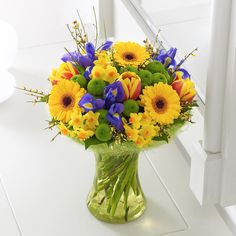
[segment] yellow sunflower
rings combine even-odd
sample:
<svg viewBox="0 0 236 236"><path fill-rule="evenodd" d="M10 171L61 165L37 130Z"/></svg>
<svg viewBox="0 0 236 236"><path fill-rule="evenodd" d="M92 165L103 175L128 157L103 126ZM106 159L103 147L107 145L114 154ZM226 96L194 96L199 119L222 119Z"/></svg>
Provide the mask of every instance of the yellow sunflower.
<svg viewBox="0 0 236 236"><path fill-rule="evenodd" d="M143 95L140 96L141 100L141 102L144 104L144 108L147 113L149 113L150 117L154 120L160 124L169 124L173 123L174 119L175 119L179 117L181 108L180 103L180 99L176 91L169 85L161 83L159 83L152 86L146 86L144 90L143 91Z"/></svg>
<svg viewBox="0 0 236 236"><path fill-rule="evenodd" d="M81 88L79 84L72 81L66 80L62 80L52 87L52 88L48 103L49 107L50 113L56 120L59 120L65 122L69 122L71 118L71 115L78 102L85 93L86 91L82 88Z"/></svg>
<svg viewBox="0 0 236 236"><path fill-rule="evenodd" d="M114 44L113 48L114 54L114 58L116 62L123 66L132 66L137 67L140 65L144 64L150 56L150 54L146 51L145 47L133 42L119 42L115 44Z"/></svg>

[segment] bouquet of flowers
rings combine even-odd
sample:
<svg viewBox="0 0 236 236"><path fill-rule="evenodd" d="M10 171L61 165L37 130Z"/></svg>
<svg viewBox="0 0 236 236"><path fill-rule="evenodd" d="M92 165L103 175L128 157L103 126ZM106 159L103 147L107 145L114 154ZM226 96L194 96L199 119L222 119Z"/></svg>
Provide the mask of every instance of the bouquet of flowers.
<svg viewBox="0 0 236 236"><path fill-rule="evenodd" d="M47 102L52 119L48 122L50 128L57 127L60 134L67 136L85 145L86 149L91 146L95 152L97 163L96 174L93 187L88 198L88 207L94 216L102 220L121 223L137 218L145 208L145 198L140 186L137 171L137 158L141 149L162 141L168 141L178 128L187 122L191 122L191 109L198 104L194 99L196 92L190 74L181 66L184 62L195 50L178 63L175 58L177 49L173 47L166 52L157 41L152 43L144 39L144 46L134 42L113 42L108 40L97 46L97 39L94 44L88 40L83 24L76 21L68 28L76 44L76 48L73 52L66 49L66 53L61 59L62 61L58 68L54 69L49 77L51 88L50 93L46 94L37 90L23 89L36 97L34 102Z"/></svg>

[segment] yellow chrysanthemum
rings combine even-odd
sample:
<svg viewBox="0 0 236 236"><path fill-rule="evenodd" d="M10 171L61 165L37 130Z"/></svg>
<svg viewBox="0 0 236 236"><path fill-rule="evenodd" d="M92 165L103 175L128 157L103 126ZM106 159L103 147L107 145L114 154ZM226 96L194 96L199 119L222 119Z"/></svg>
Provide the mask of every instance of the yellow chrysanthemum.
<svg viewBox="0 0 236 236"><path fill-rule="evenodd" d="M159 83L152 86L146 86L144 90L143 91L143 95L140 96L141 100L144 105L145 112L149 113L150 117L154 120L160 124L169 124L173 123L174 119L178 118L181 108L180 103L180 99L176 91L169 85L161 83Z"/></svg>
<svg viewBox="0 0 236 236"><path fill-rule="evenodd" d="M81 130L77 132L77 137L81 140L79 141L84 141L89 138L93 136L94 134L94 132L90 130L85 130L81 129Z"/></svg>
<svg viewBox="0 0 236 236"><path fill-rule="evenodd" d="M88 130L92 130L94 131L99 124L98 119L100 114L99 112L95 113L92 111L90 111L84 115L85 123L85 128Z"/></svg>
<svg viewBox="0 0 236 236"><path fill-rule="evenodd" d="M138 129L140 127L141 115L140 113L136 114L138 113L131 113L130 116L129 121L131 125L132 123L132 126L136 129Z"/></svg>
<svg viewBox="0 0 236 236"><path fill-rule="evenodd" d="M140 134L144 139L149 140L150 140L157 134L156 131L155 127L152 125L146 125L142 126L142 127L139 132L139 136Z"/></svg>
<svg viewBox="0 0 236 236"><path fill-rule="evenodd" d="M146 48L136 43L132 42L119 42L115 44L114 44L113 48L114 54L114 58L116 62L123 66L132 66L137 67L140 65L144 64L150 56L150 55L146 50Z"/></svg>
<svg viewBox="0 0 236 236"><path fill-rule="evenodd" d="M112 66L108 66L105 71L105 75L104 80L110 83L111 83L115 82L116 78L117 80L119 76L119 73L118 73L116 68Z"/></svg>
<svg viewBox="0 0 236 236"><path fill-rule="evenodd" d="M99 66L94 66L91 73L91 78L94 79L103 79L105 75L105 69L103 67Z"/></svg>
<svg viewBox="0 0 236 236"><path fill-rule="evenodd" d="M136 141L135 142L136 145L140 148L142 148L147 145L147 141L141 136L139 135ZM148 141L149 143L151 142L149 141Z"/></svg>
<svg viewBox="0 0 236 236"><path fill-rule="evenodd" d="M70 131L65 125L63 122L60 122L58 126L59 129L61 133L62 134L66 136L69 135Z"/></svg>
<svg viewBox="0 0 236 236"><path fill-rule="evenodd" d="M95 66L99 66L105 69L111 64L111 61L107 51L103 51L105 50L102 51L98 53L97 54L98 59L94 61Z"/></svg>
<svg viewBox="0 0 236 236"><path fill-rule="evenodd" d="M134 129L127 125L124 125L125 132L128 140L136 142L135 141L137 140L138 136L138 130L136 129Z"/></svg>
<svg viewBox="0 0 236 236"><path fill-rule="evenodd" d="M73 112L71 115L71 121L70 119L69 123L72 127L73 125L73 129L76 130L80 128L83 128L84 126L84 118L81 112Z"/></svg>
<svg viewBox="0 0 236 236"><path fill-rule="evenodd" d="M49 102L48 102L50 113L56 120L59 120L65 122L69 122L71 118L71 115L75 106L77 106L77 103L85 93L86 91L82 88L81 88L79 84L72 81L66 80L62 80L52 87L51 93L49 97Z"/></svg>
<svg viewBox="0 0 236 236"><path fill-rule="evenodd" d="M142 113L141 114L141 124L144 125L148 125L153 123L153 121L149 114L146 112Z"/></svg>

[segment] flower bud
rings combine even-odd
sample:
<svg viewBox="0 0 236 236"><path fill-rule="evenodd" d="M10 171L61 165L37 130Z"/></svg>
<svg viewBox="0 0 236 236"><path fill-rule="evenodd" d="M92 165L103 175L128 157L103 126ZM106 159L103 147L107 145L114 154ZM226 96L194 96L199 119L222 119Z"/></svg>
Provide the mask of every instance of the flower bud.
<svg viewBox="0 0 236 236"><path fill-rule="evenodd" d="M132 72L125 72L121 74L119 80L121 82L125 92L125 100L129 99L130 98L135 100L136 99L137 99L140 94L141 90L141 80L139 76Z"/></svg>
<svg viewBox="0 0 236 236"><path fill-rule="evenodd" d="M172 84L172 88L177 92L179 96L181 101L186 102L192 102L193 99L196 94L195 86L193 82L188 78L187 79L183 79L178 75L176 75L176 77Z"/></svg>

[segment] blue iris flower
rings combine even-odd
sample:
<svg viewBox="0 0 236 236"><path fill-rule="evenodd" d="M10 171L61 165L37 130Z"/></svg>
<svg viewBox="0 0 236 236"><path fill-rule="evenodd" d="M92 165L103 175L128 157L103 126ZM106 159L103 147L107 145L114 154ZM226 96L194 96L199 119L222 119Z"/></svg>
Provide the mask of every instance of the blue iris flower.
<svg viewBox="0 0 236 236"><path fill-rule="evenodd" d="M93 66L88 66L90 67L87 67L84 73L84 77L88 80L92 79L90 77L91 72L93 68Z"/></svg>
<svg viewBox="0 0 236 236"><path fill-rule="evenodd" d="M95 98L91 95L87 93L81 98L81 99L78 104L80 107L84 108L85 112L93 111L94 112L100 109L104 108L105 102L103 99L93 99Z"/></svg>
<svg viewBox="0 0 236 236"><path fill-rule="evenodd" d="M85 48L86 54L84 55L79 55L78 59L78 63L85 68L90 67L88 66L92 66L94 65L93 63L95 59L97 59L95 55L95 49L94 45L90 42L88 42L87 44L86 42Z"/></svg>
<svg viewBox="0 0 236 236"><path fill-rule="evenodd" d="M166 66L167 68L170 67L174 70L181 71L183 74L183 79L190 78L190 75L187 70L183 69L184 68L179 68L183 63L186 60L182 59L177 65L175 58L177 52L177 48L170 48L168 51L160 50L160 52L156 58L154 58L163 64L166 64L167 60L169 60L167 65Z"/></svg>
<svg viewBox="0 0 236 236"><path fill-rule="evenodd" d="M191 77L187 70L186 70L182 68L181 68L177 70L180 71L184 74L183 75L182 78L185 79L189 78L190 80Z"/></svg>
<svg viewBox="0 0 236 236"><path fill-rule="evenodd" d="M69 53L64 54L62 58L60 59L64 62L68 62L67 61L71 62L78 61L78 59L80 55L78 51L74 51Z"/></svg>
<svg viewBox="0 0 236 236"><path fill-rule="evenodd" d="M170 48L168 51L162 50L161 49L158 55L155 59L162 63L163 64L165 64L167 59L169 59L170 60L167 66L168 67L173 66L171 67L176 67L176 62L175 58L177 50L177 48Z"/></svg>
<svg viewBox="0 0 236 236"><path fill-rule="evenodd" d="M123 131L124 127L121 116L121 112L122 113L124 109L124 105L121 103L114 103L114 105L113 103L108 111L107 116L106 116L108 121L119 131Z"/></svg>
<svg viewBox="0 0 236 236"><path fill-rule="evenodd" d="M92 56L95 56L95 45L94 47L93 43L89 42L87 43L86 43L85 47L86 53Z"/></svg>
<svg viewBox="0 0 236 236"><path fill-rule="evenodd" d="M73 63L74 62L76 62L83 67L86 68L94 65L93 61L97 59L97 57L95 55L95 49L94 45L90 42L88 42L87 44L86 42L85 48L86 54L84 55L81 54L77 51L71 52L64 54L61 60L65 62L69 61Z"/></svg>
<svg viewBox="0 0 236 236"><path fill-rule="evenodd" d="M125 95L123 87L120 81L117 81L105 87L104 90L105 104L106 108L108 108L113 104L117 102L123 102L125 97Z"/></svg>
<svg viewBox="0 0 236 236"><path fill-rule="evenodd" d="M102 45L101 46L99 49L102 50L109 50L111 47L113 43L112 41L107 41Z"/></svg>

